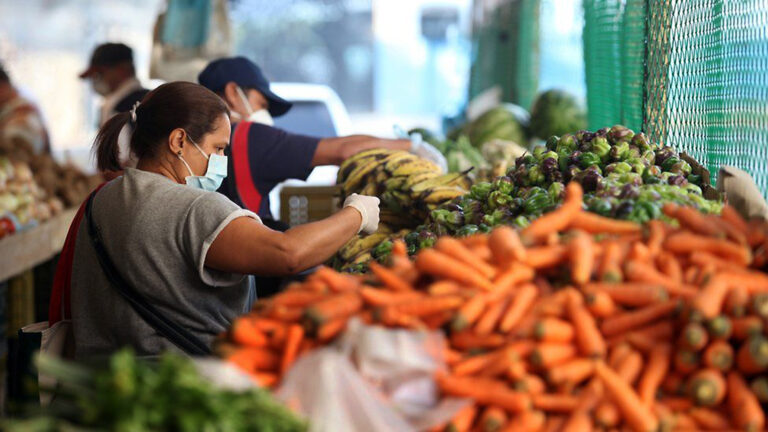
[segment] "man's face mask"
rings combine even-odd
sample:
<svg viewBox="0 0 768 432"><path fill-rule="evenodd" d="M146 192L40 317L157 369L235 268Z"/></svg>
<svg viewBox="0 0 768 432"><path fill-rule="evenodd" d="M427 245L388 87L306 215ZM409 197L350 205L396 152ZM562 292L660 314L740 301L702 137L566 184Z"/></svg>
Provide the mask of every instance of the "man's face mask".
<svg viewBox="0 0 768 432"><path fill-rule="evenodd" d="M98 94L102 96L107 96L111 92L108 84L100 74L98 74L92 77L92 86L94 91Z"/></svg>
<svg viewBox="0 0 768 432"><path fill-rule="evenodd" d="M264 124L270 126L274 126L274 121L270 113L265 109L261 109L254 111L244 91L238 86L236 89L237 92L248 113L248 117L246 120L250 122Z"/></svg>
<svg viewBox="0 0 768 432"><path fill-rule="evenodd" d="M211 192L218 190L227 174L228 166L228 158L214 153L206 155L197 143L194 142L187 133L187 138L195 147L209 162L206 172L203 176L195 176L189 165L180 154L177 155L187 168L190 174L185 180L187 185Z"/></svg>

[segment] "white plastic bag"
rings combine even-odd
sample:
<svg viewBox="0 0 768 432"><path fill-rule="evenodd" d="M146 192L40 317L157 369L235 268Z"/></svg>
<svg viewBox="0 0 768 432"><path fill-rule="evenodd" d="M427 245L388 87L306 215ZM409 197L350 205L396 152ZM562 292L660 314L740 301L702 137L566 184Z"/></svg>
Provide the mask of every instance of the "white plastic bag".
<svg viewBox="0 0 768 432"><path fill-rule="evenodd" d="M309 420L311 432L380 431L420 431L446 422L467 404L468 400L447 398L439 400L433 377L436 371L445 368L442 356L443 337L441 333L389 329L364 325L358 320L351 320L345 333L336 345L317 350L300 358L287 374L276 396Z"/></svg>

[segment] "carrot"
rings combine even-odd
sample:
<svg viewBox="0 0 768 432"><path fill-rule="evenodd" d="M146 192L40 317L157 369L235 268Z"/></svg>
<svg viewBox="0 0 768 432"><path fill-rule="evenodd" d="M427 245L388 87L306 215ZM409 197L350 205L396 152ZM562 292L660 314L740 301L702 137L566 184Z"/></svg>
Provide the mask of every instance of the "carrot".
<svg viewBox="0 0 768 432"><path fill-rule="evenodd" d="M567 383L577 384L582 382L591 377L594 372L594 361L586 358L577 358L556 366L548 371L548 381L557 386Z"/></svg>
<svg viewBox="0 0 768 432"><path fill-rule="evenodd" d="M400 303L388 306L384 309L390 309L399 313L419 317L426 316L449 310L456 310L464 303L464 299L456 295L447 295L449 296L431 297L427 297L410 301L404 303Z"/></svg>
<svg viewBox="0 0 768 432"><path fill-rule="evenodd" d="M756 315L764 319L768 319L768 293L761 293L754 296L752 300L751 308L751 312Z"/></svg>
<svg viewBox="0 0 768 432"><path fill-rule="evenodd" d="M764 328L763 321L758 316L750 315L739 318L735 318L731 320L732 328L732 337L737 340L742 341L748 338L748 337L762 333Z"/></svg>
<svg viewBox="0 0 768 432"><path fill-rule="evenodd" d="M526 369L518 354L508 347L505 347L493 357L492 361L487 364L488 365L479 371L481 376L490 377L495 377L501 375L505 375L508 377L520 377L526 374Z"/></svg>
<svg viewBox="0 0 768 432"><path fill-rule="evenodd" d="M731 416L730 417L735 426L741 430L762 431L765 427L765 415L754 393L753 394L742 377L739 373L732 371L727 375L728 399L728 404Z"/></svg>
<svg viewBox="0 0 768 432"><path fill-rule="evenodd" d="M647 243L649 254L653 257L658 256L661 251L664 238L666 234L666 229L664 223L658 220L650 220L647 225L648 230Z"/></svg>
<svg viewBox="0 0 768 432"><path fill-rule="evenodd" d="M475 255L458 240L448 236L444 236L439 238L434 247L439 251L469 266L485 278L490 279L495 275L496 269L492 266Z"/></svg>
<svg viewBox="0 0 768 432"><path fill-rule="evenodd" d="M535 220L527 227L522 232L524 238L536 239L544 237L550 233L562 231L572 223L576 215L585 212L581 212L583 194L583 190L578 182L571 182L566 186L564 202L559 208L551 212L545 214L541 217Z"/></svg>
<svg viewBox="0 0 768 432"><path fill-rule="evenodd" d="M357 312L362 308L363 304L361 297L357 292L344 292L331 296L312 305L306 310L304 314L306 318L317 325L321 325L326 322L338 317L351 315Z"/></svg>
<svg viewBox="0 0 768 432"><path fill-rule="evenodd" d="M473 375L477 374L488 367L500 357L501 351L494 351L489 353L475 355L467 358L456 363L453 368L452 371L455 376L460 376Z"/></svg>
<svg viewBox="0 0 768 432"><path fill-rule="evenodd" d="M461 352L454 350L447 346L443 348L443 357L445 361L448 366L454 366L462 360L463 356Z"/></svg>
<svg viewBox="0 0 768 432"><path fill-rule="evenodd" d="M608 364L612 369L617 370L620 364L633 350L631 346L627 343L621 343L611 348L608 359Z"/></svg>
<svg viewBox="0 0 768 432"><path fill-rule="evenodd" d="M609 241L604 247L601 263L598 272L598 276L599 280L607 282L620 282L623 278L621 267L621 263L623 259L623 253L621 243L614 241Z"/></svg>
<svg viewBox="0 0 768 432"><path fill-rule="evenodd" d="M431 275L454 280L458 282L467 284L471 286L475 286L489 290L492 289L492 284L488 279L479 274L470 266L452 257L433 249L424 249L416 256L416 266L419 271Z"/></svg>
<svg viewBox="0 0 768 432"><path fill-rule="evenodd" d="M642 403L639 397L632 388L613 371L602 362L598 362L595 368L595 372L602 382L605 390L610 396L619 409L628 426L637 431L655 431L658 427L659 423L656 417L650 409Z"/></svg>
<svg viewBox="0 0 768 432"><path fill-rule="evenodd" d="M563 416L559 416L549 415L546 419L545 425L542 432L560 432L565 423L567 419Z"/></svg>
<svg viewBox="0 0 768 432"><path fill-rule="evenodd" d="M686 325L682 330L681 339L683 346L694 351L699 351L707 345L708 341L708 334L704 326L698 323L692 322Z"/></svg>
<svg viewBox="0 0 768 432"><path fill-rule="evenodd" d="M693 408L693 403L690 398L686 397L667 397L660 400L659 403L664 406L673 411L686 411Z"/></svg>
<svg viewBox="0 0 768 432"><path fill-rule="evenodd" d="M488 297L481 294L477 294L460 306L452 320L451 326L454 331L461 331L474 324L483 312L488 301Z"/></svg>
<svg viewBox="0 0 768 432"><path fill-rule="evenodd" d="M414 284L417 280L419 276L419 273L414 264L409 258L401 256L393 255L391 258L391 270L404 281L409 284Z"/></svg>
<svg viewBox="0 0 768 432"><path fill-rule="evenodd" d="M622 333L633 329L670 315L677 309L678 303L672 299L667 301L651 305L629 312L618 314L603 321L601 326L601 330L604 336L610 336Z"/></svg>
<svg viewBox="0 0 768 432"><path fill-rule="evenodd" d="M606 355L607 349L605 341L602 336L593 317L578 300L579 296L573 295L569 300L567 304L569 318L570 318L576 331L576 339L578 347L582 354L591 357L602 357Z"/></svg>
<svg viewBox="0 0 768 432"><path fill-rule="evenodd" d="M587 283L590 279L592 274L595 254L595 249L593 241L591 237L582 231L574 231L573 236L568 245L568 253L571 264L571 279L573 283L580 285Z"/></svg>
<svg viewBox="0 0 768 432"><path fill-rule="evenodd" d="M339 273L325 266L320 266L312 276L313 276L326 283L332 291L341 292L350 291L356 289L358 285L358 281L353 277Z"/></svg>
<svg viewBox="0 0 768 432"><path fill-rule="evenodd" d="M698 291L694 288L680 284L676 282L667 276L661 273L653 266L646 263L635 261L629 261L625 266L625 275L628 280L639 282L646 282L663 286L667 291L670 296L680 296L688 298L696 295Z"/></svg>
<svg viewBox="0 0 768 432"><path fill-rule="evenodd" d="M620 363L615 370L619 377L629 384L633 384L639 377L642 372L643 364L643 360L642 356L639 352L632 350Z"/></svg>
<svg viewBox="0 0 768 432"><path fill-rule="evenodd" d="M668 373L662 382L661 387L665 394L668 394L673 396L680 395L684 392L685 386L683 377L678 371L673 371Z"/></svg>
<svg viewBox="0 0 768 432"><path fill-rule="evenodd" d="M683 270L677 258L672 253L662 252L657 257L656 264L661 272L674 282L679 284L683 282Z"/></svg>
<svg viewBox="0 0 768 432"><path fill-rule="evenodd" d="M649 355L647 366L643 374L640 379L638 386L638 392L643 403L650 408L660 385L668 371L672 349L671 345L665 344L659 344L652 349Z"/></svg>
<svg viewBox="0 0 768 432"><path fill-rule="evenodd" d="M702 361L705 366L723 371L728 371L732 367L734 360L734 351L732 346L727 342L723 340L715 340L706 348L702 356Z"/></svg>
<svg viewBox="0 0 768 432"><path fill-rule="evenodd" d="M725 313L733 317L741 317L746 315L749 301L749 293L745 287L741 286L732 286L725 299L724 308Z"/></svg>
<svg viewBox="0 0 768 432"><path fill-rule="evenodd" d="M756 378L751 382L750 388L757 398L761 403L768 403L768 376L763 375Z"/></svg>
<svg viewBox="0 0 768 432"><path fill-rule="evenodd" d="M606 318L617 313L618 309L615 303L607 293L600 291L592 292L585 295L585 303L590 313L597 318Z"/></svg>
<svg viewBox="0 0 768 432"><path fill-rule="evenodd" d="M512 419L508 425L504 428L503 432L528 431L536 432L540 431L544 428L546 421L546 417L544 413L540 411L526 411Z"/></svg>
<svg viewBox="0 0 768 432"><path fill-rule="evenodd" d="M476 404L470 403L460 410L450 421L446 429L452 432L468 432L470 429L476 417L478 408Z"/></svg>
<svg viewBox="0 0 768 432"><path fill-rule="evenodd" d="M317 329L317 340L323 342L327 342L333 339L343 331L346 327L347 321L348 321L346 317L341 317L327 322Z"/></svg>
<svg viewBox="0 0 768 432"><path fill-rule="evenodd" d="M500 323L499 327L502 332L507 333L517 324L518 324L525 313L532 305L538 293L538 290L536 286L532 284L526 284L521 286L513 298Z"/></svg>
<svg viewBox="0 0 768 432"><path fill-rule="evenodd" d="M325 297L324 293L305 290L293 289L288 289L273 297L272 297L271 301L274 306L299 307L302 307L315 302Z"/></svg>
<svg viewBox="0 0 768 432"><path fill-rule="evenodd" d="M410 291L414 288L393 271L381 265L374 261L369 262L369 268L372 272L387 289L398 292Z"/></svg>
<svg viewBox="0 0 768 432"><path fill-rule="evenodd" d="M414 291L400 292L394 292L390 290L374 288L365 286L359 290L359 293L365 303L374 306L386 306L415 300L423 297L423 294Z"/></svg>
<svg viewBox="0 0 768 432"><path fill-rule="evenodd" d="M408 258L407 247L406 243L402 240L398 239L393 242L391 255L394 257Z"/></svg>
<svg viewBox="0 0 768 432"><path fill-rule="evenodd" d="M697 353L692 351L683 349L676 351L674 358L675 370L685 375L695 371L699 364L699 357Z"/></svg>
<svg viewBox="0 0 768 432"><path fill-rule="evenodd" d="M547 393L543 393L532 396L533 405L535 409L537 409L549 412L570 413L577 407L579 400L576 396L563 394Z"/></svg>
<svg viewBox="0 0 768 432"><path fill-rule="evenodd" d="M289 327L285 347L280 364L280 372L284 375L288 370L295 360L300 346L304 337L304 328L296 324L294 324Z"/></svg>
<svg viewBox="0 0 768 432"><path fill-rule="evenodd" d="M561 430L563 432L588 432L593 430L593 421L588 410L577 410L579 409L573 411Z"/></svg>
<svg viewBox="0 0 768 432"><path fill-rule="evenodd" d="M568 322L555 318L543 318L534 324L533 336L540 341L548 342L565 343L572 341L574 337L574 327Z"/></svg>
<svg viewBox="0 0 768 432"><path fill-rule="evenodd" d="M279 379L278 375L274 373L268 372L253 372L251 375L253 379L255 379L258 384L263 387L270 388L274 387L278 383Z"/></svg>
<svg viewBox="0 0 768 432"><path fill-rule="evenodd" d="M695 284L695 282L698 276L698 267L694 266L689 266L685 271L683 275L683 279L684 283L692 285L693 284Z"/></svg>
<svg viewBox="0 0 768 432"><path fill-rule="evenodd" d="M563 245L553 245L551 246L546 246L532 247L527 250L525 264L535 269L541 269L554 267L563 262L566 258L569 250Z"/></svg>
<svg viewBox="0 0 768 432"><path fill-rule="evenodd" d="M525 262L526 258L526 250L519 236L515 230L507 226L502 226L494 229L488 237L488 245L490 248L495 262L499 267L503 268L509 265L512 261Z"/></svg>
<svg viewBox="0 0 768 432"><path fill-rule="evenodd" d="M701 213L697 210L691 207L680 207L672 203L666 203L663 208L663 212L668 216L672 218L677 219L681 226L695 232L706 236L719 237L725 237L725 233L716 225L709 220Z"/></svg>
<svg viewBox="0 0 768 432"><path fill-rule="evenodd" d="M436 296L452 294L456 294L460 292L462 288L454 281L442 280L434 282L427 287L427 292L432 296Z"/></svg>
<svg viewBox="0 0 768 432"><path fill-rule="evenodd" d="M707 322L707 326L711 335L713 339L721 339L726 340L730 338L732 331L732 324L729 318L723 315L721 315L712 319Z"/></svg>
<svg viewBox="0 0 768 432"><path fill-rule="evenodd" d="M731 205L726 205L722 207L720 218L729 225L733 227L743 234L744 236L748 235L750 231L746 221L740 215Z"/></svg>
<svg viewBox="0 0 768 432"><path fill-rule="evenodd" d="M727 240L707 237L690 233L691 232L680 231L667 237L664 244L664 248L671 252L680 254L691 253L697 251L703 251L708 252L731 259L736 263L743 266L747 266L751 263L752 257L751 251L747 248L733 243Z"/></svg>
<svg viewBox="0 0 768 432"><path fill-rule="evenodd" d="M570 344L554 343L539 343L530 354L530 361L532 365L540 369L549 369L559 364L562 364L575 357L576 353L576 350L574 346Z"/></svg>
<svg viewBox="0 0 768 432"><path fill-rule="evenodd" d="M299 321L305 315L306 311L304 308L298 307L294 307L276 306L271 308L267 314L269 318L287 323L294 323Z"/></svg>
<svg viewBox="0 0 768 432"><path fill-rule="evenodd" d="M427 328L435 330L443 328L447 324L451 321L454 316L453 311L444 311L422 317L421 316L421 320Z"/></svg>
<svg viewBox="0 0 768 432"><path fill-rule="evenodd" d="M620 421L620 414L616 405L609 401L602 401L597 407L594 412L595 423L602 428L607 428L616 427Z"/></svg>
<svg viewBox="0 0 768 432"><path fill-rule="evenodd" d="M546 384L538 375L527 374L514 382L514 386L516 390L527 393L531 395L536 395L543 394L546 390Z"/></svg>
<svg viewBox="0 0 768 432"><path fill-rule="evenodd" d="M227 357L227 360L247 372L266 371L272 371L277 369L280 361L279 357L273 351L263 348L247 347L237 349Z"/></svg>
<svg viewBox="0 0 768 432"><path fill-rule="evenodd" d="M694 373L689 379L688 387L689 391L689 396L694 403L699 406L712 407L718 405L723 401L726 391L726 384L725 379L720 371L709 368L700 370Z"/></svg>
<svg viewBox="0 0 768 432"><path fill-rule="evenodd" d="M731 425L727 417L717 411L707 408L698 407L691 409L688 413L689 415L694 421L699 428L706 430L723 431L731 429Z"/></svg>
<svg viewBox="0 0 768 432"><path fill-rule="evenodd" d="M530 282L533 278L535 274L532 268L520 263L514 263L497 275L493 282L494 288L492 292L497 296L502 296L508 292L516 285L523 282Z"/></svg>
<svg viewBox="0 0 768 432"><path fill-rule="evenodd" d="M480 335L486 335L490 334L495 330L506 310L510 300L506 298L488 306L486 310L481 316L475 325L474 332Z"/></svg>
<svg viewBox="0 0 768 432"><path fill-rule="evenodd" d="M491 404L516 413L522 412L528 410L531 406L531 400L529 396L525 394L507 389L505 384L501 382L492 380L477 378L457 377L449 375L438 375L436 379L439 387L443 393L454 396L472 398L478 403L486 405Z"/></svg>
<svg viewBox="0 0 768 432"><path fill-rule="evenodd" d="M242 317L234 320L234 321L230 329L230 337L232 341L240 345L255 347L266 347L268 342L266 335L259 329L256 326L253 318L249 317Z"/></svg>
<svg viewBox="0 0 768 432"><path fill-rule="evenodd" d="M583 230L588 233L601 234L633 235L642 233L642 227L638 224L632 222L612 219L583 211L576 215L570 225L570 228Z"/></svg>
<svg viewBox="0 0 768 432"><path fill-rule="evenodd" d="M503 409L497 406L487 406L481 416L479 421L480 431L485 432L497 432L505 426L508 420L508 415Z"/></svg>
<svg viewBox="0 0 768 432"><path fill-rule="evenodd" d="M736 366L743 374L755 374L765 372L768 368L768 338L761 335L757 335L751 337L741 345L736 355Z"/></svg>
<svg viewBox="0 0 768 432"><path fill-rule="evenodd" d="M662 285L644 282L626 282L617 284L601 283L593 283L585 285L585 290L592 291L598 291L607 293L613 301L623 306L638 307L647 306L656 303L668 300L668 295Z"/></svg>
<svg viewBox="0 0 768 432"><path fill-rule="evenodd" d="M496 348L505 344L505 338L499 334L479 335L465 331L451 334L450 339L452 347L462 350L465 350L483 348Z"/></svg>

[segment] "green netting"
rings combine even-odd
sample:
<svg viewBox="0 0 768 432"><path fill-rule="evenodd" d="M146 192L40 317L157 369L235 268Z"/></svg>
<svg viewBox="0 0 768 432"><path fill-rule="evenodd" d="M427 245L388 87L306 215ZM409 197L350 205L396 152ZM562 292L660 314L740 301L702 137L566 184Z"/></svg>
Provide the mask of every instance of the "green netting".
<svg viewBox="0 0 768 432"><path fill-rule="evenodd" d="M493 86L500 86L502 90L502 97L505 102L512 102L526 108L530 107L535 97L538 85L539 67L539 20L540 0L514 0L496 1L480 0L475 2L476 15L473 26L473 57L470 80L470 99Z"/></svg>
<svg viewBox="0 0 768 432"><path fill-rule="evenodd" d="M651 6L648 23L649 45L648 88L658 92L649 93L645 127L668 144L689 153L716 174L720 165L735 165L751 173L764 194L768 188L768 3L764 0L667 0Z"/></svg>
<svg viewBox="0 0 768 432"><path fill-rule="evenodd" d="M645 15L646 5L644 0L583 0L585 24L583 33L587 88L588 124L593 129L620 123L634 129L640 129L643 121L643 88L645 49Z"/></svg>

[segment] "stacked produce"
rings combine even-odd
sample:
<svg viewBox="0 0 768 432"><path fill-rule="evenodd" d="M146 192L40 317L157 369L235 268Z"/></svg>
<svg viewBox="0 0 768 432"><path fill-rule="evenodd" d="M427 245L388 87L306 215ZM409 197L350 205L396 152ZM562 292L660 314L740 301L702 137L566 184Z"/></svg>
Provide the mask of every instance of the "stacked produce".
<svg viewBox="0 0 768 432"><path fill-rule="evenodd" d="M2 430L23 432L110 431L250 431L297 432L307 430L306 424L294 416L288 409L272 399L266 391L256 388L240 391L220 389L202 376L190 359L166 353L155 363L139 360L130 351L122 351L112 356L105 367L88 367L41 355L37 363L41 372L58 379L59 385L55 402L42 413L25 420L10 420L0 423Z"/></svg>
<svg viewBox="0 0 768 432"><path fill-rule="evenodd" d="M531 109L530 131L532 135L544 140L553 135L562 135L572 131L585 129L587 124L585 110L574 96L562 90L553 89L540 93L537 97Z"/></svg>
<svg viewBox="0 0 768 432"><path fill-rule="evenodd" d="M0 156L0 220L4 220L0 225L0 238L13 233L35 222L43 222L63 210L64 204L56 197L52 197L39 187L29 166L25 163L13 162L6 158Z"/></svg>
<svg viewBox="0 0 768 432"><path fill-rule="evenodd" d="M669 147L664 147L651 143L645 135L618 125L593 132L584 131L550 138L545 145L535 147L531 154L518 158L510 171L492 182L478 182L473 185L469 194L443 206L431 213L429 223L419 230L433 232L438 235L465 235L503 224L524 227L532 220L553 209L562 201L566 182L572 181L580 183L585 191L584 204L589 211L613 218L642 222L662 217L661 207L668 202L694 207L706 213L718 213L722 204L718 201L705 199L702 193L702 177L692 173L691 166Z"/></svg>
<svg viewBox="0 0 768 432"><path fill-rule="evenodd" d="M377 253L373 249L383 242L402 237L412 228L425 220L430 211L442 204L466 193L469 186L469 180L466 172L442 174L440 168L432 162L404 151L396 151L381 149L374 149L359 153L348 159L340 167L336 184L342 185L341 200L353 193L376 196L381 199L380 227L379 232L367 237L359 236L348 243L337 256L335 266L346 271L359 271L365 269L367 263Z"/></svg>
<svg viewBox="0 0 768 432"><path fill-rule="evenodd" d="M727 206L721 216L700 214L696 209L668 204L662 210L676 225L654 220L642 226L633 222L610 219L582 210L583 192L578 182L568 184L563 205L520 231L501 226L488 235L476 235L460 239L444 237L410 261L404 243L396 241L389 267L372 263L370 276L343 275L326 268L277 296L257 303L254 312L233 322L224 355L265 385L276 386L298 355L335 339L353 315L368 323L400 328L443 330L448 338L443 354L449 370L435 377L441 394L468 398L474 401L449 423L433 430L484 431L551 430L581 431L596 428L643 431L672 430L764 430L768 367L768 277L765 273L768 244L768 224L746 222Z"/></svg>

